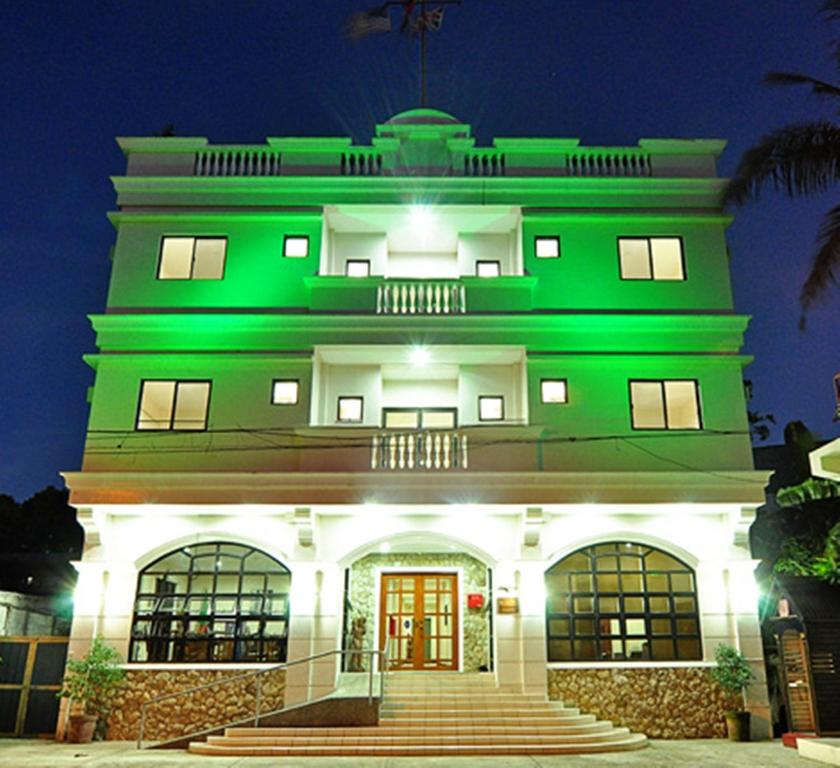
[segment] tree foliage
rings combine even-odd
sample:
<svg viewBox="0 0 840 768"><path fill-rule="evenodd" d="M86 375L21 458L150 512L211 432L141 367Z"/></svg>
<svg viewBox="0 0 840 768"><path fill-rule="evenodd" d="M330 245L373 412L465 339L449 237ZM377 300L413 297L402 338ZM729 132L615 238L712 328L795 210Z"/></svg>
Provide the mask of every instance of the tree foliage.
<svg viewBox="0 0 840 768"><path fill-rule="evenodd" d="M719 644L715 650L715 658L716 666L710 670L713 678L727 693L744 696L746 690L756 677L745 657L733 646L725 644Z"/></svg>
<svg viewBox="0 0 840 768"><path fill-rule="evenodd" d="M125 673L120 666L121 659L116 650L105 644L101 637L96 637L88 653L82 659L70 659L67 664L67 669L61 691L56 695L69 699L72 707L83 707L85 714L103 717L108 714L114 696L124 683Z"/></svg>
<svg viewBox="0 0 840 768"><path fill-rule="evenodd" d="M782 127L766 135L753 147L746 151L724 192L724 204L738 206L759 199L761 191L768 186L794 197L810 195L837 188L840 177L840 122L821 119ZM805 316L814 303L825 295L840 271L840 204L827 213L818 232L815 251L809 272L801 288L799 297L801 309L800 327L804 328ZM766 75L765 82L775 86L806 86L815 95L827 101L840 110L840 86L805 74L788 72L771 72ZM840 22L840 0L825 0L819 10L828 23ZM840 71L840 41L834 41L831 50L832 58Z"/></svg>

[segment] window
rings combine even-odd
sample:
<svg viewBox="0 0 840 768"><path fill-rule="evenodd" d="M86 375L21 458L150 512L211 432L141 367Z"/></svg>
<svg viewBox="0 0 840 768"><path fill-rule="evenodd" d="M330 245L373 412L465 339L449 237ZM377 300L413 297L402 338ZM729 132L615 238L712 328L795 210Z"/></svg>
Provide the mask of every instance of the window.
<svg viewBox="0 0 840 768"><path fill-rule="evenodd" d="M308 257L309 251L309 237L297 235L286 235L284 239L284 244L283 255L287 258L304 258Z"/></svg>
<svg viewBox="0 0 840 768"><path fill-rule="evenodd" d="M564 379L543 379L541 382L541 402L548 404L559 403L564 404L568 402L567 381Z"/></svg>
<svg viewBox="0 0 840 768"><path fill-rule="evenodd" d="M360 278L369 277L370 275L370 260L347 260L345 266L345 272L348 277Z"/></svg>
<svg viewBox="0 0 840 768"><path fill-rule="evenodd" d="M271 403L279 405L294 405L298 403L299 391L299 382L296 380L274 380L272 384L272 394Z"/></svg>
<svg viewBox="0 0 840 768"><path fill-rule="evenodd" d="M353 423L361 423L363 419L363 398L359 396L343 396L338 398L338 406L337 419L340 422Z"/></svg>
<svg viewBox="0 0 840 768"><path fill-rule="evenodd" d="M499 277L501 274L501 263L497 260L476 260L476 276L479 277L486 278Z"/></svg>
<svg viewBox="0 0 840 768"><path fill-rule="evenodd" d="M535 254L537 258L558 258L560 255L560 240L558 236L537 236L535 239Z"/></svg>
<svg viewBox="0 0 840 768"><path fill-rule="evenodd" d="M405 430L422 429L455 429L457 414L455 409L435 408L395 408L393 409L383 409L383 426L387 429L401 429Z"/></svg>
<svg viewBox="0 0 840 768"><path fill-rule="evenodd" d="M627 280L685 280L683 257L682 239L678 237L657 237L633 238L619 237L618 242L621 278Z"/></svg>
<svg viewBox="0 0 840 768"><path fill-rule="evenodd" d="M128 659L135 662L281 662L286 660L289 616L290 571L277 560L254 548L231 543L218 542L191 545L167 554L142 570L139 574Z"/></svg>
<svg viewBox="0 0 840 768"><path fill-rule="evenodd" d="M639 660L697 660L702 658L701 641L694 571L683 562L661 550L637 543L613 542L583 548L568 556L550 568L546 574L548 661Z"/></svg>
<svg viewBox="0 0 840 768"><path fill-rule="evenodd" d="M479 421L500 421L504 420L504 396L479 396L478 401Z"/></svg>
<svg viewBox="0 0 840 768"><path fill-rule="evenodd" d="M227 240L223 237L173 237L167 236L162 238L157 278L165 280L174 279L201 279L206 280L223 278Z"/></svg>
<svg viewBox="0 0 840 768"><path fill-rule="evenodd" d="M206 430L210 390L210 381L145 380L141 382L141 390L136 425L137 430Z"/></svg>
<svg viewBox="0 0 840 768"><path fill-rule="evenodd" d="M698 385L695 380L655 380L653 381L630 381L630 394L632 425L634 429L701 429L699 393Z"/></svg>

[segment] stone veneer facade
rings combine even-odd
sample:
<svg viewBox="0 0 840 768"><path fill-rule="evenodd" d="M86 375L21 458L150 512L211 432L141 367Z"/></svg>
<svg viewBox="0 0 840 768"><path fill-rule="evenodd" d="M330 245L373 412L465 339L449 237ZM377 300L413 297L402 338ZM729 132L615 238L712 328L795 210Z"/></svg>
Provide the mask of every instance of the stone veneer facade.
<svg viewBox="0 0 840 768"><path fill-rule="evenodd" d="M243 671L184 669L163 670L157 669L143 670L127 669L127 682L115 699L108 721L108 738L112 740L134 740L139 736L140 704L157 696L173 693L227 678L237 678L208 690L164 701L148 708L144 733L144 740L157 741L170 740L246 718L254 715L256 688L254 677L241 678ZM265 673L262 677L261 693L262 699L261 712L266 713L283 708L286 671L281 669Z"/></svg>
<svg viewBox="0 0 840 768"><path fill-rule="evenodd" d="M653 738L669 739L720 738L726 735L724 712L742 707L741 698L728 696L712 678L707 668L694 667L644 668L634 669L624 667L611 669L548 669L548 694L550 700L561 700L567 705L580 707L584 711Z"/></svg>
<svg viewBox="0 0 840 768"><path fill-rule="evenodd" d="M458 584L459 598L463 619L463 671L476 672L482 667L489 668L489 635L487 567L471 555L456 553L420 553L380 554L366 555L351 566L350 589L350 601L353 609L348 624L359 615L365 617L367 630L363 647L376 646L377 640L372 634L376 625L375 616L376 596L381 585L375 583L377 569L461 569L462 577ZM471 610L465 607L468 593L482 593L485 597L485 609Z"/></svg>

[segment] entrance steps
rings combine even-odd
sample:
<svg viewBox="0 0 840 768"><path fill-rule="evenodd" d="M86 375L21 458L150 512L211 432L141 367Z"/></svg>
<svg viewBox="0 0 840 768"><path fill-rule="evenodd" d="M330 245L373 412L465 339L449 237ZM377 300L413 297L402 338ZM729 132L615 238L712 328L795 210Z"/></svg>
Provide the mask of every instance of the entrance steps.
<svg viewBox="0 0 840 768"><path fill-rule="evenodd" d="M557 702L547 702L543 697L522 693L511 693L497 688L493 674L404 672L388 674L386 681L385 697L380 709L380 725L361 727L227 727L223 736L209 736L206 743L191 742L189 751L196 754L238 756L346 756L561 754L609 752L642 748L648 743L646 737Z"/></svg>

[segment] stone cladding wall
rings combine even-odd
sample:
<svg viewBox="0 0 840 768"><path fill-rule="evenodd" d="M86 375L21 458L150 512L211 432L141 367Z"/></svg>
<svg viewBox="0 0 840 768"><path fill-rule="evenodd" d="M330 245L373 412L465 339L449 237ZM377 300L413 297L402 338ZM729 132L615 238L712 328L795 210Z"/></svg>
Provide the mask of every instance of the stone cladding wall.
<svg viewBox="0 0 840 768"><path fill-rule="evenodd" d="M254 678L246 678L219 685L212 688L150 706L147 710L144 740L157 741L172 739L250 716L254 714L256 686ZM143 702L155 697L242 674L243 670L159 670L132 670L126 672L126 684L115 699L108 722L108 740L135 740L139 734L140 707ZM284 699L285 669L265 673L262 677L262 699L261 712L265 713L282 708Z"/></svg>
<svg viewBox="0 0 840 768"><path fill-rule="evenodd" d="M376 594L381 588L381 584L374 584L376 568L462 568L463 577L458 586L463 618L463 644L464 671L473 672L489 665L489 620L487 614L489 603L487 592L487 566L469 555L458 553L376 553L365 556L351 566L350 599L353 608L350 620L363 615L366 620L366 633L363 647L377 646L378 638L374 638ZM471 610L466 607L467 593L481 593L485 595L485 607L481 610Z"/></svg>
<svg viewBox="0 0 840 768"><path fill-rule="evenodd" d="M653 738L668 739L721 738L726 736L724 711L741 707L740 698L728 696L712 678L707 668L649 668L625 669L548 669L548 692L550 700L562 700L566 705L579 707L583 711Z"/></svg>

